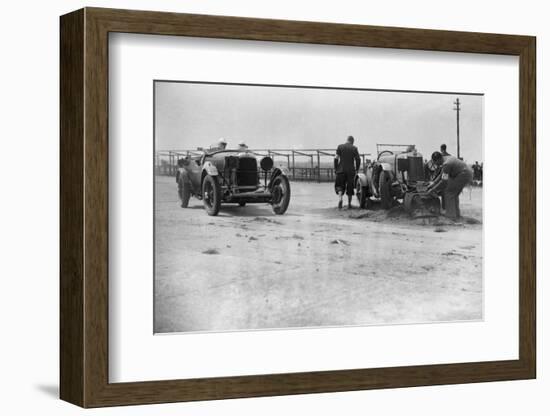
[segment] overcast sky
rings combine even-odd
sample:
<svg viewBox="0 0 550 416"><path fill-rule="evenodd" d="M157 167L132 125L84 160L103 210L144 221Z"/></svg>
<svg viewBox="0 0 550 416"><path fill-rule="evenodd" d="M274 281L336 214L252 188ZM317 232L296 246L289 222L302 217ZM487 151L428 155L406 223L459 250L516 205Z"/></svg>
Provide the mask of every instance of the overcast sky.
<svg viewBox="0 0 550 416"><path fill-rule="evenodd" d="M355 143L361 152L375 154L377 143L415 144L426 158L443 143L447 144L449 153L456 155L456 113L453 109L453 102L457 97L461 100L460 125L461 155L469 162L482 161L483 119L483 97L479 95L443 94L331 89L293 88L262 86L168 82L155 82L155 137L157 150L175 150L208 147L223 136L228 142L228 148L236 147L239 141L244 140L250 148L258 149L309 148L322 148L333 149L350 135L355 136Z"/></svg>

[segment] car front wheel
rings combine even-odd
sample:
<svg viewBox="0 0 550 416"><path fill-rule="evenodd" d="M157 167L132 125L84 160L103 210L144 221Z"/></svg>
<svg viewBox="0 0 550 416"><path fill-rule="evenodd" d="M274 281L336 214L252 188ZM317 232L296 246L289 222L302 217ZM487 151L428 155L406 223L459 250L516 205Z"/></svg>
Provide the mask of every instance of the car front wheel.
<svg viewBox="0 0 550 416"><path fill-rule="evenodd" d="M284 214L288 208L291 194L290 189L290 185L287 177L283 175L279 175L274 179L271 187L272 197L272 209L275 214L280 215Z"/></svg>
<svg viewBox="0 0 550 416"><path fill-rule="evenodd" d="M202 190L203 202L205 209L210 216L216 216L219 212L221 204L221 188L218 181L217 177L208 175L203 180Z"/></svg>

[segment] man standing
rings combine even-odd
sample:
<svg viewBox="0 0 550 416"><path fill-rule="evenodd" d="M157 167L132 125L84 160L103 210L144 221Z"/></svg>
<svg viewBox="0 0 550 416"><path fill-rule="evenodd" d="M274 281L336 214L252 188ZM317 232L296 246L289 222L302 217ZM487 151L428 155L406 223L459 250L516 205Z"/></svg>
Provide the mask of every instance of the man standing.
<svg viewBox="0 0 550 416"><path fill-rule="evenodd" d="M459 196L465 186L471 182L473 178L473 174L471 168L463 161L453 156L449 156L445 159L439 151L432 154L432 160L437 166L441 166L441 175L429 186L428 191L437 194L442 192L445 203L445 215L454 220L460 219Z"/></svg>
<svg viewBox="0 0 550 416"><path fill-rule="evenodd" d="M452 155L447 152L447 145L445 144L441 144L440 149L444 161L449 157ZM434 176L435 178L440 177L441 173L441 166L439 166L436 171ZM442 208L446 210L446 202L444 194L442 196Z"/></svg>
<svg viewBox="0 0 550 416"><path fill-rule="evenodd" d="M473 166L472 164L472 168L474 176L474 181L481 182L481 167L478 162L477 160Z"/></svg>
<svg viewBox="0 0 550 416"><path fill-rule="evenodd" d="M444 158L445 159L450 156L452 155L447 152L447 148L446 144L442 144L440 147L440 152Z"/></svg>
<svg viewBox="0 0 550 416"><path fill-rule="evenodd" d="M335 190L339 197L338 208L341 209L343 204L343 197L344 191L348 196L348 208L351 209L351 201L354 194L354 182L356 171L359 169L361 161L357 147L353 145L354 141L354 136L348 136L346 143L339 145L336 151L336 155L334 161L334 166L336 174Z"/></svg>

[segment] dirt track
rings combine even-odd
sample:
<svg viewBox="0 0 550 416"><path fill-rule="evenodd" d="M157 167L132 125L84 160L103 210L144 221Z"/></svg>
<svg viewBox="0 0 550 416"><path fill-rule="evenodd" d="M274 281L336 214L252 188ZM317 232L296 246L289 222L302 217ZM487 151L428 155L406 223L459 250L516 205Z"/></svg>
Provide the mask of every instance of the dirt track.
<svg viewBox="0 0 550 416"><path fill-rule="evenodd" d="M354 198L355 209L338 211L332 183L293 183L290 207L284 216L274 216L269 205L223 206L218 217L207 217L200 200L192 199L188 209L179 208L174 178L156 177L156 220L155 332L212 331L298 327L411 323L482 319L482 262L481 189L466 190L461 197L461 208L468 221L456 226L442 218L412 220L397 207L388 213L379 209L360 211Z"/></svg>

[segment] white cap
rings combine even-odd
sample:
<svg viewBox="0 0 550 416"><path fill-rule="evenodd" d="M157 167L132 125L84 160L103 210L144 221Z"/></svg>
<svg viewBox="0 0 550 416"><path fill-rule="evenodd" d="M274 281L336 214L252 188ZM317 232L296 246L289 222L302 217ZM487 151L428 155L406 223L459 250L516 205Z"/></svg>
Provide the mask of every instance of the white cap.
<svg viewBox="0 0 550 416"><path fill-rule="evenodd" d="M227 142L224 138L220 138L218 141L219 144L227 144Z"/></svg>
<svg viewBox="0 0 550 416"><path fill-rule="evenodd" d="M237 144L240 146L246 146L246 145L245 141L241 141Z"/></svg>

